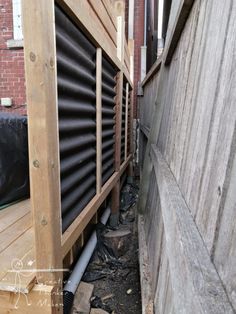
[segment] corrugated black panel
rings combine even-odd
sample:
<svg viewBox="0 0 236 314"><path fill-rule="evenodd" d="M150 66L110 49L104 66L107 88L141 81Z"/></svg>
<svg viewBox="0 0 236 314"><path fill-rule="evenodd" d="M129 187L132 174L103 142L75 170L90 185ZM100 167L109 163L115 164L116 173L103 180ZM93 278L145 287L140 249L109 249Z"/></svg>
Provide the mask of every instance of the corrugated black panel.
<svg viewBox="0 0 236 314"><path fill-rule="evenodd" d="M126 107L126 84L127 82L124 78L123 86L123 90L122 107L122 112L121 129L121 165L124 162L125 158L125 125Z"/></svg>
<svg viewBox="0 0 236 314"><path fill-rule="evenodd" d="M112 66L108 60L103 56L102 63L102 185L106 182L114 172L115 168L114 169L115 155L115 146L114 148L115 140L115 102L114 98L116 94L115 89L116 85L116 81L115 77L117 73L116 69Z"/></svg>
<svg viewBox="0 0 236 314"><path fill-rule="evenodd" d="M70 19L57 5L55 9L56 27L57 59L58 86L59 126L60 152L61 178L62 228L64 232L73 221L80 213L93 197L96 193L96 68L96 49L86 37ZM110 121L105 121L108 125Z"/></svg>

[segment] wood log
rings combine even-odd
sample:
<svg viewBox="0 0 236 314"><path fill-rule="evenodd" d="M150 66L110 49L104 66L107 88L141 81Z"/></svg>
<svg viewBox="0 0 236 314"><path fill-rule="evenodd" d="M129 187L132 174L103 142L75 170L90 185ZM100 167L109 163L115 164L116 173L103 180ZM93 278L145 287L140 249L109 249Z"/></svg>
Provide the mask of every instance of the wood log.
<svg viewBox="0 0 236 314"><path fill-rule="evenodd" d="M124 255L128 250L129 249L129 245L131 240L132 234L129 228L125 227L121 227L119 230L111 231L110 231L104 235L105 241L104 241L106 245L112 249L117 258Z"/></svg>

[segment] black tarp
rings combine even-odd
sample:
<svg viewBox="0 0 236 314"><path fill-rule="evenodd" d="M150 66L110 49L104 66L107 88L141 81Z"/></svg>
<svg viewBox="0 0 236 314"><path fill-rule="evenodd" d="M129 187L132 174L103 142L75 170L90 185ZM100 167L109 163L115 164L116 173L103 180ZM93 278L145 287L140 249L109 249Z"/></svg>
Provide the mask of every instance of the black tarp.
<svg viewBox="0 0 236 314"><path fill-rule="evenodd" d="M16 115L14 114L0 113L0 206L25 198L29 196L29 176L28 153L27 119L27 117Z"/></svg>

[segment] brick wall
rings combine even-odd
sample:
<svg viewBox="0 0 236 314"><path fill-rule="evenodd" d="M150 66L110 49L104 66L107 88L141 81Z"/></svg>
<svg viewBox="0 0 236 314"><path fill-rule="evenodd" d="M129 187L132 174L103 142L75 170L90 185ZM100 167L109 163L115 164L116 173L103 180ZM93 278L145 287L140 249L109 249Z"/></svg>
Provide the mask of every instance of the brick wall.
<svg viewBox="0 0 236 314"><path fill-rule="evenodd" d="M140 73L141 51L141 46L143 46L144 40L144 0L135 0L134 17L134 41L135 39L134 46L134 118L137 118L137 106L138 100L136 94L137 96L138 85L138 81L140 81Z"/></svg>
<svg viewBox="0 0 236 314"><path fill-rule="evenodd" d="M12 99L13 106L8 109L0 105L0 111L11 112L22 114L26 114L26 102L25 89L24 66L24 53L23 48L13 49L7 49L7 41L13 38L13 23L12 4L12 0L0 0L0 98L5 97L13 98Z"/></svg>

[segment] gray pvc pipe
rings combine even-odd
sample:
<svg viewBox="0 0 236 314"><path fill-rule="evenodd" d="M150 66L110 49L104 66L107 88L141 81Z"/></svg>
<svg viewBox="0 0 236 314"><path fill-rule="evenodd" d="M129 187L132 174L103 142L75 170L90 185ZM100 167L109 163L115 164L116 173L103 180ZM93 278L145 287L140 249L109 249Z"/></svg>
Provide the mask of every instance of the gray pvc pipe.
<svg viewBox="0 0 236 314"><path fill-rule="evenodd" d="M91 258L96 246L97 242L96 230L92 234L76 264L72 273L68 280L67 284L64 287L64 291L67 291L73 293L74 295L76 291L83 275ZM111 211L108 207L103 214L101 218L101 223L106 224L110 215Z"/></svg>

